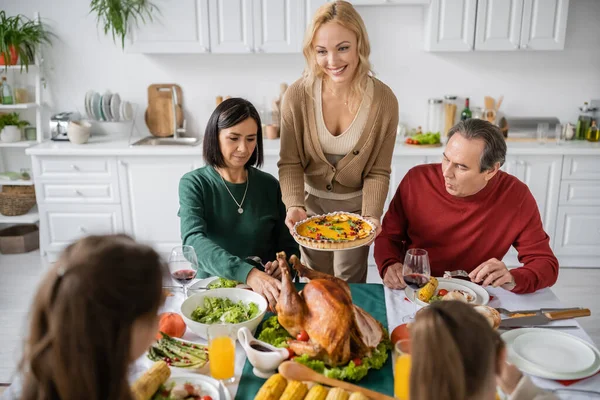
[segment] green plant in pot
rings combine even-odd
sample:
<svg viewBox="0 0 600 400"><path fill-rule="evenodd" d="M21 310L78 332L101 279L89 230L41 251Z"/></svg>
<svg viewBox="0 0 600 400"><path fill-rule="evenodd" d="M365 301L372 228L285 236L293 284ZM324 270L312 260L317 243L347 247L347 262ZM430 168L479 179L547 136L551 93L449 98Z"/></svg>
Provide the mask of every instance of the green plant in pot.
<svg viewBox="0 0 600 400"><path fill-rule="evenodd" d="M119 37L123 50L125 46L125 40L130 29L138 26L140 21L146 23L147 20L152 21L152 14L158 10L156 6L149 0L90 0L91 13L96 13L98 25L102 25L103 29L105 35L111 34L115 44Z"/></svg>
<svg viewBox="0 0 600 400"><path fill-rule="evenodd" d="M36 49L43 44L51 44L51 39L54 35L46 29L42 23L38 21L30 19L22 15L11 16L7 16L5 11L0 11L0 65L15 65L18 59L22 68L28 69L29 65L34 64Z"/></svg>
<svg viewBox="0 0 600 400"><path fill-rule="evenodd" d="M0 141L8 143L13 142L19 142L22 138L22 128L30 124L28 121L21 120L18 113L11 113L7 114L0 115Z"/></svg>

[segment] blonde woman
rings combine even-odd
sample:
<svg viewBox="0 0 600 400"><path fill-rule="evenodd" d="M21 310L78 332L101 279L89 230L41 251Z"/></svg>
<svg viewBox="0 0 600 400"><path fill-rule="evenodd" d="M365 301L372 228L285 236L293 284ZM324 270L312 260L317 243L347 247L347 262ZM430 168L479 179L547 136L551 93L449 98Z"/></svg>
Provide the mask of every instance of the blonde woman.
<svg viewBox="0 0 600 400"><path fill-rule="evenodd" d="M398 107L396 98L390 88L373 77L369 60L370 46L363 20L351 4L345 1L335 1L322 6L316 13L305 37L303 51L306 61L306 67L301 79L292 84L286 92L281 111L281 146L279 166L279 175L283 198L287 210L285 223L291 231L295 223L311 216L337 211L354 212L368 219L380 230L380 220L388 191L392 157L398 121ZM366 282L368 246L356 249L336 252L328 252L302 249L302 260L312 268L336 276L349 282Z"/></svg>

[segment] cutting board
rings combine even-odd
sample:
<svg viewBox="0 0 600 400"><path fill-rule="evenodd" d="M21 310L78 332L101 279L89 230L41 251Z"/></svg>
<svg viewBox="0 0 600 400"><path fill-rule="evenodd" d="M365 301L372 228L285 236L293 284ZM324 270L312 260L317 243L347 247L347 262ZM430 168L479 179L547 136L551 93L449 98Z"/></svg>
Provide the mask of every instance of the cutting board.
<svg viewBox="0 0 600 400"><path fill-rule="evenodd" d="M173 135L173 120L172 97L172 87L175 87L178 103L176 107L177 128L181 128L183 124L182 93L181 87L175 84L151 84L148 88L148 107L145 114L145 120L149 130L154 136L165 137Z"/></svg>

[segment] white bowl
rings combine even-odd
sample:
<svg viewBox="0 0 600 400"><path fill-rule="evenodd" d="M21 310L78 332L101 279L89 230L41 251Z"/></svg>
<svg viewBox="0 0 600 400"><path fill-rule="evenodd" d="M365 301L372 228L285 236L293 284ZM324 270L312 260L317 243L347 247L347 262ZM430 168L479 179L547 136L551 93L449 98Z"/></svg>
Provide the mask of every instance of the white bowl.
<svg viewBox="0 0 600 400"><path fill-rule="evenodd" d="M194 321L191 317L192 312L199 306L203 306L205 297L227 298L235 302L241 301L247 304L251 302L256 303L260 311L258 315L252 319L238 324L231 324L232 328L232 334L237 340L237 331L243 327L247 327L253 334L262 320L267 310L268 304L264 297L250 290L234 288L219 288L195 294L187 298L181 305L181 313L186 324L190 330L204 339L208 339L208 335L207 331L210 324L206 324Z"/></svg>
<svg viewBox="0 0 600 400"><path fill-rule="evenodd" d="M86 121L82 120L80 121L70 121L70 122L67 128L67 134L69 141L75 144L83 144L87 142L90 136L91 130L91 124Z"/></svg>

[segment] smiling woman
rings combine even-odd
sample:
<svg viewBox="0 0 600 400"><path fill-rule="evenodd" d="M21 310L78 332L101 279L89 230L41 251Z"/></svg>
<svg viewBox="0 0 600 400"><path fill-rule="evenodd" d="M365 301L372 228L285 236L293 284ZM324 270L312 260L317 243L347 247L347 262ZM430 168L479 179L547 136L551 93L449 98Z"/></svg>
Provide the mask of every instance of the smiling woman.
<svg viewBox="0 0 600 400"><path fill-rule="evenodd" d="M332 1L318 9L305 36L303 48L306 64L303 76L286 91L281 112L281 145L279 173L284 202L287 209L286 224L291 231L295 224L311 216L341 211L358 214L367 219L380 231L380 220L388 190L392 155L398 122L398 107L396 98L390 88L374 77L371 72L369 39L361 17L351 4L345 1ZM366 282L367 271L368 245L351 250L324 252L302 248L302 259L312 268L351 282Z"/></svg>
<svg viewBox="0 0 600 400"><path fill-rule="evenodd" d="M262 164L263 156L261 122L258 112L250 102L240 98L232 98L221 103L211 115L205 132L203 154L207 165L183 176L180 182L179 191L181 232L183 243L194 247L199 261L198 278L216 276L246 283L256 292L266 297L273 309L279 296L281 272L277 261L273 261L277 252L284 251L289 256L299 254L298 247L285 227L285 211L278 182L274 177L256 168ZM265 264L264 271L246 261L249 256L258 256Z"/></svg>

